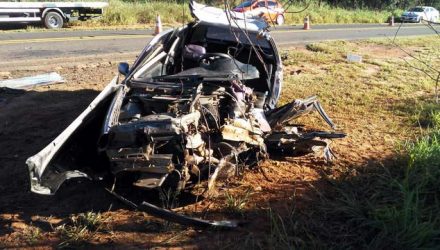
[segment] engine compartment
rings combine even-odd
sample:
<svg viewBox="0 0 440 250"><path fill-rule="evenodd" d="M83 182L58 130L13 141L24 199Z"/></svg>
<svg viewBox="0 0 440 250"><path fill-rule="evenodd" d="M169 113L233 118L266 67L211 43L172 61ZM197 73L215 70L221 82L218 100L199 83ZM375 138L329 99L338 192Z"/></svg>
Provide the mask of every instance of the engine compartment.
<svg viewBox="0 0 440 250"><path fill-rule="evenodd" d="M234 42L210 37L209 28L203 26L182 31L175 39L168 51L159 51L143 65L147 65L150 60L156 64L135 73L133 78L126 83L126 87L121 95L118 107L113 107L116 121L106 136L107 144L103 147L110 161L112 173L116 175L121 172L138 172L138 177L133 185L145 188L155 188L161 186L170 175L180 180L175 188L183 189L187 183L207 176L234 173L240 157L256 149L246 145L254 145L262 155L266 154L263 133L271 130L264 114L266 99L274 78L268 76L268 70L273 71L274 61L267 65L257 58L256 54L252 55L252 49L262 52L262 48L253 48L254 45L234 45ZM268 42L265 46L266 54L270 47Z"/></svg>

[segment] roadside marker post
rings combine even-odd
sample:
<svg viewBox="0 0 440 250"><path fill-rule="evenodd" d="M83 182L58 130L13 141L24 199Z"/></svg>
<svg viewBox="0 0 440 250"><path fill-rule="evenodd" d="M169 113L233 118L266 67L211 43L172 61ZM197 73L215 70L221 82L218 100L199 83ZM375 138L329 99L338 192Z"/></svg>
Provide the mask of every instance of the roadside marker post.
<svg viewBox="0 0 440 250"><path fill-rule="evenodd" d="M304 19L304 25L303 29L305 30L309 30L310 28L310 21L309 16L306 16Z"/></svg>
<svg viewBox="0 0 440 250"><path fill-rule="evenodd" d="M394 26L394 16L392 15L389 20L389 26Z"/></svg>
<svg viewBox="0 0 440 250"><path fill-rule="evenodd" d="M162 25L159 13L156 18L156 23L155 28L154 35L156 35L162 32Z"/></svg>

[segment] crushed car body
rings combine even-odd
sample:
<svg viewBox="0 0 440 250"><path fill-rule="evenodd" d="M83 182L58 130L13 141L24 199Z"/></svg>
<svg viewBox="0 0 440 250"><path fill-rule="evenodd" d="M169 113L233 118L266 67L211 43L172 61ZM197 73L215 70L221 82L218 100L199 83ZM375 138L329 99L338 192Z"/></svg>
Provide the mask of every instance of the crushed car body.
<svg viewBox="0 0 440 250"><path fill-rule="evenodd" d="M119 64L119 71L124 79L115 78L95 99L75 121L44 149L27 160L30 176L31 190L36 193L49 195L54 194L65 180L80 177L97 180L110 176L117 178L122 175L131 177L131 185L137 188L154 189L166 186L180 191L188 189L204 181L207 190L213 189L217 179L231 176L239 171L238 166L255 167L273 151L289 153L308 153L320 147L327 160L333 157L328 143L329 139L346 137L344 133L320 131L304 131L302 126L289 125L291 121L314 110L334 129L334 125L321 106L316 97L295 100L282 106L277 107L282 87L282 62L276 46L267 29L267 25L260 19L240 19L222 10L198 4L191 1L190 5L195 21L182 28L165 31L156 36L144 49L130 68L126 63ZM217 22L209 16L223 17ZM121 201L125 200L112 191Z"/></svg>

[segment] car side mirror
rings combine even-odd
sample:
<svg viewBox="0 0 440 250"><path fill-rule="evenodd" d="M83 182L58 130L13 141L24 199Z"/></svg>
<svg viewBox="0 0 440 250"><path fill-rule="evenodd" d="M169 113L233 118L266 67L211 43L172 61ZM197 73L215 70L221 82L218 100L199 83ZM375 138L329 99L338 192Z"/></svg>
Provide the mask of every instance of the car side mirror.
<svg viewBox="0 0 440 250"><path fill-rule="evenodd" d="M127 76L129 72L129 64L126 62L120 62L118 65L118 69L119 73L125 76Z"/></svg>

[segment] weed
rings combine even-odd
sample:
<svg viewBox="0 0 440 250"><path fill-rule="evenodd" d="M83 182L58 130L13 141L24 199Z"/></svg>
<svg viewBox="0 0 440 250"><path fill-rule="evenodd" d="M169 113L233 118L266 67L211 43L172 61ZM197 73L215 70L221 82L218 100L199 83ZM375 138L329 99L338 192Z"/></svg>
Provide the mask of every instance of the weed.
<svg viewBox="0 0 440 250"><path fill-rule="evenodd" d="M82 213L76 216L70 216L70 223L61 225L56 228L56 231L59 233L61 241L58 247L62 247L77 246L83 244L89 240L93 235L101 226L104 221L101 214L92 212L88 212L86 213Z"/></svg>
<svg viewBox="0 0 440 250"><path fill-rule="evenodd" d="M160 188L159 191L159 197L162 203L162 207L166 208L167 209L172 209L178 206L178 197L180 193L181 192L171 189L166 189Z"/></svg>
<svg viewBox="0 0 440 250"><path fill-rule="evenodd" d="M178 201L179 203L178 197L180 193L181 192L170 188L167 189L159 188L159 199L160 199L162 203L162 207L166 209L170 209L170 210L178 206ZM163 224L161 224L161 230L164 231L168 231L177 229L180 225L167 221L163 221Z"/></svg>
<svg viewBox="0 0 440 250"><path fill-rule="evenodd" d="M230 212L230 213L243 215L245 207L249 200L249 196L251 195L252 191L251 189L247 189L245 193L242 195L233 195L227 191L225 195L226 197L226 210Z"/></svg>
<svg viewBox="0 0 440 250"><path fill-rule="evenodd" d="M41 229L37 227L35 227L31 225L24 230L23 235L24 241L28 243L30 245L32 245L40 241L43 237Z"/></svg>

